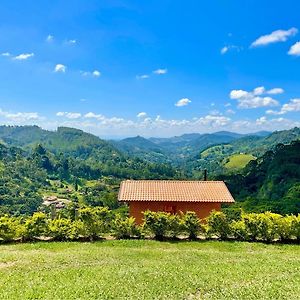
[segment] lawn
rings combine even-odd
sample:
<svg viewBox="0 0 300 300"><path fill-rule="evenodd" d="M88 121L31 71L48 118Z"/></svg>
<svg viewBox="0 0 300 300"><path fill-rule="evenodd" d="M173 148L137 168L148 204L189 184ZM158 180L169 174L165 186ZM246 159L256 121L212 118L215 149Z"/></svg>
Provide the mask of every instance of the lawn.
<svg viewBox="0 0 300 300"><path fill-rule="evenodd" d="M299 299L300 291L300 245L270 245L255 243L209 241L203 242L163 242L130 240L132 241L107 241L91 243L41 243L6 245L0 245L0 299L160 299Z"/></svg>
<svg viewBox="0 0 300 300"><path fill-rule="evenodd" d="M256 158L256 157L250 154L235 154L229 157L229 161L225 164L225 167L230 170L235 169L241 169L245 167L248 163L249 161L257 159Z"/></svg>

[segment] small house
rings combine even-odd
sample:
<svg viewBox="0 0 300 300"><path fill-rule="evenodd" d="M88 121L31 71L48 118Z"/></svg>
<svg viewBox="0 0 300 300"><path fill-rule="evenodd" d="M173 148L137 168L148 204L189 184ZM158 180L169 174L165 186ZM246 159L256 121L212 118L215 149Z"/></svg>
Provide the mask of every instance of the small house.
<svg viewBox="0 0 300 300"><path fill-rule="evenodd" d="M194 211L200 219L206 218L213 210L220 211L222 203L233 203L235 202L227 187L223 181L189 181L167 180L127 180L122 182L120 188L118 196L118 201L128 203L130 215L135 218L138 224L142 223L143 219L143 212L148 210L153 211L162 211L170 213L177 213L181 212Z"/></svg>

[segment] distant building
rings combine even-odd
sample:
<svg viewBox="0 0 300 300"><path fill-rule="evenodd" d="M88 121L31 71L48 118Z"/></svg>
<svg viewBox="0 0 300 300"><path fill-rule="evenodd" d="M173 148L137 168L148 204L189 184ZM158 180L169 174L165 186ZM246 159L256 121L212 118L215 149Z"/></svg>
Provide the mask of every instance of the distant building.
<svg viewBox="0 0 300 300"><path fill-rule="evenodd" d="M135 218L138 224L142 223L143 219L143 212L147 210L154 211L162 211L172 213L176 213L190 211L194 211L200 219L206 218L212 210L220 211L222 203L233 203L235 202L227 187L223 181L201 181L149 180L126 180L121 183L118 197L118 201L128 203L130 215Z"/></svg>
<svg viewBox="0 0 300 300"><path fill-rule="evenodd" d="M59 198L58 197L53 195L54 196L44 196L43 199L43 205L48 206L55 205L56 210L57 209L61 209L67 206L71 201L67 199Z"/></svg>

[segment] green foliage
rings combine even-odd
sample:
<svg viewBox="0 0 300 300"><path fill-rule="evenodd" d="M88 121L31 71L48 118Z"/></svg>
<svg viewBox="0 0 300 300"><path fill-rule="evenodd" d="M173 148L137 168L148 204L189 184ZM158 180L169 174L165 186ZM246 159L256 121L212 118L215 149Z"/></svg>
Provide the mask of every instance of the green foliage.
<svg viewBox="0 0 300 300"><path fill-rule="evenodd" d="M21 225L18 219L13 217L6 216L2 216L1 218L0 216L0 241L7 242L12 241L20 236L22 229Z"/></svg>
<svg viewBox="0 0 300 300"><path fill-rule="evenodd" d="M217 211L213 211L206 219L208 227L208 231L207 232L209 236L214 235L218 237L219 238L226 240L230 234L230 226L225 214L222 212Z"/></svg>
<svg viewBox="0 0 300 300"><path fill-rule="evenodd" d="M188 235L189 239L196 239L200 232L202 231L203 227L200 222L200 221L195 212L189 211L182 215L182 219L184 228L184 232Z"/></svg>
<svg viewBox="0 0 300 300"><path fill-rule="evenodd" d="M293 219L291 223L291 227L292 235L296 237L299 242L300 238L300 215L296 216L298 217L294 216L293 215Z"/></svg>
<svg viewBox="0 0 300 300"><path fill-rule="evenodd" d="M103 207L95 207L97 208L85 207L87 208L83 208L79 209L79 219L82 221L83 225L83 235L93 240L98 238L109 231L111 227L112 215L111 211L107 208Z"/></svg>
<svg viewBox="0 0 300 300"><path fill-rule="evenodd" d="M142 234L141 229L135 222L135 219L132 217L124 217L119 214L117 214L114 219L112 223L112 230L113 236L117 238L118 239L128 239L134 237L140 238Z"/></svg>
<svg viewBox="0 0 300 300"><path fill-rule="evenodd" d="M31 240L38 237L45 236L47 235L48 231L48 218L45 213L39 212L35 212L32 216L27 218L24 225L25 230L24 233L24 238L30 240Z"/></svg>
<svg viewBox="0 0 300 300"><path fill-rule="evenodd" d="M166 237L170 230L170 218L171 214L163 212L155 212L151 211L147 210L149 211L144 212L144 228L152 234L154 235L155 239L160 240L161 240L165 237Z"/></svg>
<svg viewBox="0 0 300 300"><path fill-rule="evenodd" d="M59 241L74 240L78 239L80 235L84 230L84 226L82 222L78 221L73 221L73 222L69 219L62 218L58 218L58 219L51 220L49 223L49 235L55 240Z"/></svg>
<svg viewBox="0 0 300 300"><path fill-rule="evenodd" d="M234 219L230 225L230 231L234 239L241 241L245 241L249 240L249 234L245 224L244 220L235 221Z"/></svg>

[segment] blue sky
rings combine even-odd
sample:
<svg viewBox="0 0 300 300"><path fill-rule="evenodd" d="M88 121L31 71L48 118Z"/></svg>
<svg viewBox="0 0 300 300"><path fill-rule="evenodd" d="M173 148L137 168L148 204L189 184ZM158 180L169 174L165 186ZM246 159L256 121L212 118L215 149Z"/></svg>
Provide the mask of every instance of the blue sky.
<svg viewBox="0 0 300 300"><path fill-rule="evenodd" d="M58 126L70 126L83 129L103 137L144 135L149 136L169 136L192 132L212 132L220 130L229 130L239 132L252 132L262 130L275 130L300 126L300 36L299 1L210 1L142 0L72 1L1 1L0 26L0 124L35 124L48 129L54 129Z"/></svg>

